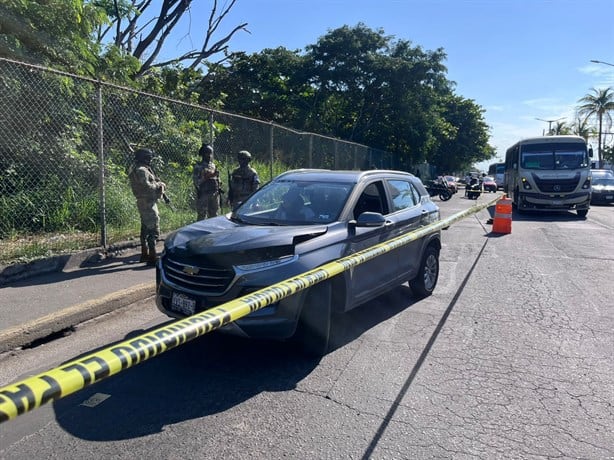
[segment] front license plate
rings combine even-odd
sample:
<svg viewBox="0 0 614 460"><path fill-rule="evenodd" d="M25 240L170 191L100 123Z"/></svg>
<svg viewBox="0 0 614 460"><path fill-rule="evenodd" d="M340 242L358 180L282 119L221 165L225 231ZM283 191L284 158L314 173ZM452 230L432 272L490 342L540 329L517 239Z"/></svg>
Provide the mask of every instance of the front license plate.
<svg viewBox="0 0 614 460"><path fill-rule="evenodd" d="M558 206L562 204L562 201L558 200L553 200L552 203L554 206Z"/></svg>
<svg viewBox="0 0 614 460"><path fill-rule="evenodd" d="M173 293L171 300L171 310L187 315L192 315L195 313L196 301L193 299L183 294L179 293Z"/></svg>

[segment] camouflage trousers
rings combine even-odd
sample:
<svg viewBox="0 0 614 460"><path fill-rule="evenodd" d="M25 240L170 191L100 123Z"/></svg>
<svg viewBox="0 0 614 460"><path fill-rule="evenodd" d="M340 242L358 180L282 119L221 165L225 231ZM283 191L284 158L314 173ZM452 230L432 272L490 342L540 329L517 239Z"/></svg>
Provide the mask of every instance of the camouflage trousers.
<svg viewBox="0 0 614 460"><path fill-rule="evenodd" d="M219 194L217 191L210 193L204 193L199 196L196 201L197 219L200 220L207 218L214 217L218 215L219 209Z"/></svg>
<svg viewBox="0 0 614 460"><path fill-rule="evenodd" d="M159 212L155 201L141 199L137 199L137 206L140 216L141 226L140 237L141 243L145 248L145 244L150 249L154 249L157 241L160 235L160 225Z"/></svg>

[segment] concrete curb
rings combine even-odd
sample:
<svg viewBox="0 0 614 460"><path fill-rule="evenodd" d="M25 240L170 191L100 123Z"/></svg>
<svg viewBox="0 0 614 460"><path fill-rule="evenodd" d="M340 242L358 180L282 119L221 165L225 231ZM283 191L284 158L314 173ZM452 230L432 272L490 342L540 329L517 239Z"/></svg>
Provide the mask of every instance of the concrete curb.
<svg viewBox="0 0 614 460"><path fill-rule="evenodd" d="M69 307L29 322L0 332L0 354L30 344L35 341L115 310L154 296L155 292L155 282L149 282L140 284L130 288L114 292L106 296Z"/></svg>
<svg viewBox="0 0 614 460"><path fill-rule="evenodd" d="M0 287L7 284L43 274L62 271L70 271L75 270L90 262L92 259L99 260L105 257L111 256L116 252L140 246L140 243L132 241L117 244L105 249L101 247L84 250L76 253L54 256L46 258L34 260L30 262L13 264L6 266L0 266Z"/></svg>

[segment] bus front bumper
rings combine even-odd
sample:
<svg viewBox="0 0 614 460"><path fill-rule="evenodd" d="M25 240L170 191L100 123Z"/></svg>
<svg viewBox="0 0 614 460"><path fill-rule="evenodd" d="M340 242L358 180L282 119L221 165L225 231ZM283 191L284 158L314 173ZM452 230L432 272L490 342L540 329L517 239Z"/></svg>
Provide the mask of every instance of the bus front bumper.
<svg viewBox="0 0 614 460"><path fill-rule="evenodd" d="M518 205L520 209L528 210L532 209L549 211L577 210L590 209L590 191L564 195L553 195L538 193L524 193L520 194L520 199Z"/></svg>

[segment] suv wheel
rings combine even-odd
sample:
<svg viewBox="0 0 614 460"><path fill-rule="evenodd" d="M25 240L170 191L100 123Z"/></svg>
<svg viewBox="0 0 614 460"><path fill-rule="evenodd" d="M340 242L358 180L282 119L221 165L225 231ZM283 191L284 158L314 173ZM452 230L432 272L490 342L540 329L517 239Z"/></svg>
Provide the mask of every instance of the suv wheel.
<svg viewBox="0 0 614 460"><path fill-rule="evenodd" d="M437 283L439 271L439 252L434 246L428 246L424 252L418 273L414 279L408 281L413 293L419 298L429 297L433 292Z"/></svg>

